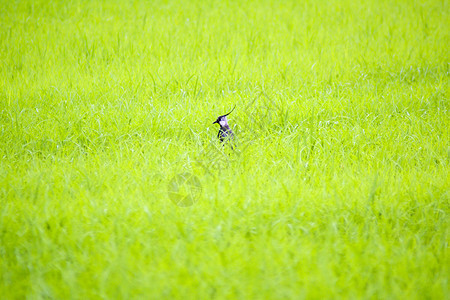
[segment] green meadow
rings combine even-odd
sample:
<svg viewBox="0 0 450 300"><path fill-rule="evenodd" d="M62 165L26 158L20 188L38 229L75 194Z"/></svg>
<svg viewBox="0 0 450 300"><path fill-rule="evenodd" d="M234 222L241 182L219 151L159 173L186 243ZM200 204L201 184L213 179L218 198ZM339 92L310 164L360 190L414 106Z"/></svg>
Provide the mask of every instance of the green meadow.
<svg viewBox="0 0 450 300"><path fill-rule="evenodd" d="M231 1L0 1L0 299L449 299L450 128L449 99L450 9L448 1L349 1ZM234 148L218 143L216 118L237 106L227 118L236 135Z"/></svg>

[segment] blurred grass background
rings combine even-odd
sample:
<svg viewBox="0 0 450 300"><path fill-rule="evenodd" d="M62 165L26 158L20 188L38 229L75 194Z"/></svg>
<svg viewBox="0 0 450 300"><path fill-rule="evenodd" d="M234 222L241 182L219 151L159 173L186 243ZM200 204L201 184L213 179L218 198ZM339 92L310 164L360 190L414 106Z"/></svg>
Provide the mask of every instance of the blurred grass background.
<svg viewBox="0 0 450 300"><path fill-rule="evenodd" d="M445 299L448 294L449 254L448 245L449 181L449 13L448 1L240 1L0 1L0 293L5 299L28 298L367 298ZM193 173L202 184L201 198L189 208L175 206L169 199L166 189L173 175L185 172ZM245 147L224 155L215 142L218 128L210 124L220 115L229 111L235 103L238 107L228 118Z"/></svg>

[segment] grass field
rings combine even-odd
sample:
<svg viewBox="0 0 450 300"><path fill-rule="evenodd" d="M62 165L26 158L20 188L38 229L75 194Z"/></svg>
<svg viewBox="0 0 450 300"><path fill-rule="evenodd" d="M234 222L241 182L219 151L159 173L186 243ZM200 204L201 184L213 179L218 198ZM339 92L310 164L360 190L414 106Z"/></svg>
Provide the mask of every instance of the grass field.
<svg viewBox="0 0 450 300"><path fill-rule="evenodd" d="M0 15L0 294L2 299L226 299L449 299L450 126L449 107L449 1L440 1L170 1L1 1ZM228 119L237 136L237 150L218 145L216 118L237 106ZM183 175L191 178L185 183L178 181Z"/></svg>

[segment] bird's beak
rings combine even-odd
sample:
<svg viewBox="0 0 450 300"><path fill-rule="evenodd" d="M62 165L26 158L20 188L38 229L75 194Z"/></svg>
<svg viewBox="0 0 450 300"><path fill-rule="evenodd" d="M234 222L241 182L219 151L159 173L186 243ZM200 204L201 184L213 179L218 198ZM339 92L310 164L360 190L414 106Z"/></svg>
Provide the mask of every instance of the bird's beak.
<svg viewBox="0 0 450 300"><path fill-rule="evenodd" d="M216 122L215 120L212 124L218 123L217 119Z"/></svg>

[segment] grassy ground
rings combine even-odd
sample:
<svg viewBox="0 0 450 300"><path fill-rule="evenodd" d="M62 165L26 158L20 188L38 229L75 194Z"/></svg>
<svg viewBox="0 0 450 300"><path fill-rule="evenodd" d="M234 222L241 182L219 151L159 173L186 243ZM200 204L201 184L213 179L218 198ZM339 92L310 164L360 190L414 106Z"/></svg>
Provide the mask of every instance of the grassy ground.
<svg viewBox="0 0 450 300"><path fill-rule="evenodd" d="M449 208L450 186L449 49L449 1L345 1L178 1L156 2L138 1L0 1L0 293L4 299L39 298L171 298L203 299L207 298L270 299L305 298L446 299L449 294ZM239 139L235 152L216 143L217 126L210 124L219 116L237 105L229 119ZM187 183L173 181L177 174L193 176ZM182 202L189 207L176 206L171 200Z"/></svg>

